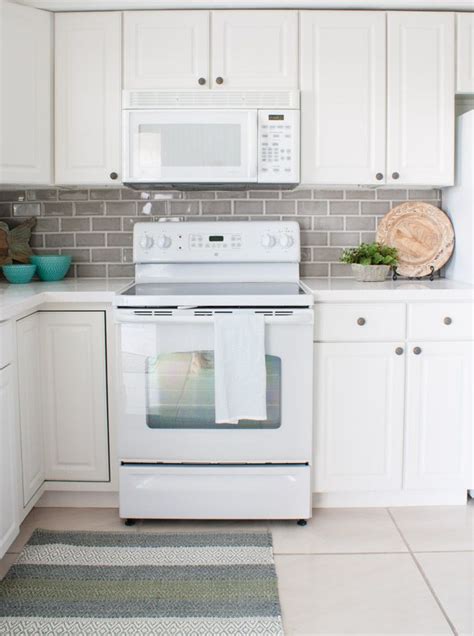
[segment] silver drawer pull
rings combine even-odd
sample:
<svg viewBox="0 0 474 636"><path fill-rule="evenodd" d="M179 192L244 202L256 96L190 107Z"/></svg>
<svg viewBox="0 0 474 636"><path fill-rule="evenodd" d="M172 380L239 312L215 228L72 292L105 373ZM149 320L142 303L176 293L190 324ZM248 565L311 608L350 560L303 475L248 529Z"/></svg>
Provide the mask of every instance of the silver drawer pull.
<svg viewBox="0 0 474 636"><path fill-rule="evenodd" d="M415 348L414 346L413 353L416 355L420 355L422 353L422 349L418 346L416 346Z"/></svg>
<svg viewBox="0 0 474 636"><path fill-rule="evenodd" d="M395 353L400 356L401 355L404 353L404 349L402 347L398 347L395 349Z"/></svg>
<svg viewBox="0 0 474 636"><path fill-rule="evenodd" d="M451 325L452 323L453 322L451 317L448 316L444 318L443 321L445 325Z"/></svg>
<svg viewBox="0 0 474 636"><path fill-rule="evenodd" d="M366 319L362 317L359 317L357 320L357 324L360 326L362 326L366 324Z"/></svg>

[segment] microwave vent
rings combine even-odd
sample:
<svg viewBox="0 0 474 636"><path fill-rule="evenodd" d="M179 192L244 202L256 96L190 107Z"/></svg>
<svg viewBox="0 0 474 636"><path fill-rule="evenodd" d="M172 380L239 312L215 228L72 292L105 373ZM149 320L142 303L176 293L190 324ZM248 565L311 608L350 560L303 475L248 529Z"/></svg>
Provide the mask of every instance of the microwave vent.
<svg viewBox="0 0 474 636"><path fill-rule="evenodd" d="M299 91L225 91L217 90L195 91L135 90L133 91L123 91L123 109L130 109L202 108L216 108L223 109L227 108L284 109L299 109Z"/></svg>

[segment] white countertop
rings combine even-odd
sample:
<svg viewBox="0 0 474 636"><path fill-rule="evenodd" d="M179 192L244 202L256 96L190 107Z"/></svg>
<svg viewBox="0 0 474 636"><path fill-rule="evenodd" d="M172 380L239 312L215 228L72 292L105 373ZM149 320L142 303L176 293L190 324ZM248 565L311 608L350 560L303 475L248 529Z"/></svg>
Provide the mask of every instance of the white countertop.
<svg viewBox="0 0 474 636"><path fill-rule="evenodd" d="M390 280L374 283L358 282L352 279L339 279L303 278L302 281L307 290L313 293L315 302L337 301L342 302L387 301L448 301L452 300L469 301L474 300L474 286L464 283L445 279L425 280Z"/></svg>
<svg viewBox="0 0 474 636"><path fill-rule="evenodd" d="M331 279L303 278L303 283L309 292L314 294L315 303L333 301L342 302L389 301L441 301L445 300L474 301L474 286L444 279L436 279L432 281L388 281L381 283L359 283L351 279ZM6 320L27 311L32 310L46 303L112 303L114 295L124 289L134 281L130 279L84 279L66 279L62 281L48 283L44 282L35 282L24 285L13 285L6 283L0 283L0 320Z"/></svg>
<svg viewBox="0 0 474 636"><path fill-rule="evenodd" d="M63 302L74 303L111 303L115 294L125 288L134 281L130 279L67 279L56 282L35 282L28 284L16 284L0 283L0 320L5 320L27 311L32 310L45 303Z"/></svg>

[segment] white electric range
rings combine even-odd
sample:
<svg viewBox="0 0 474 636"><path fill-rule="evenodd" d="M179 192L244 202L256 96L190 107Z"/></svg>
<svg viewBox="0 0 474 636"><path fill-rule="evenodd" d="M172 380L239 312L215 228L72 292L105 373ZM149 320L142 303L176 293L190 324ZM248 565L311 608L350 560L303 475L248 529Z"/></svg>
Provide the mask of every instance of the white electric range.
<svg viewBox="0 0 474 636"><path fill-rule="evenodd" d="M120 516L129 520L140 518L246 519L268 518L307 519L311 516L312 344L313 321L312 298L299 283L300 240L297 222L147 222L134 225L135 284L115 298L115 316L119 329L121 393L119 436L120 480ZM265 348L267 375L267 421L240 420L238 424L215 423L213 348L213 323L216 313L258 312L265 315Z"/></svg>

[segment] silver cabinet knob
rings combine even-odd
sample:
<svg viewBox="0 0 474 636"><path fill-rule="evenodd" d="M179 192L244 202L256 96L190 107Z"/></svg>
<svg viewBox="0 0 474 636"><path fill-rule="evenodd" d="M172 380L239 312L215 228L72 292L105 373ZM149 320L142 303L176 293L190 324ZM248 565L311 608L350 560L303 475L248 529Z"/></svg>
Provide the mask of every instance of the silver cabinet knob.
<svg viewBox="0 0 474 636"><path fill-rule="evenodd" d="M198 84L201 85L205 85L206 83L206 79L204 77L200 77L198 80Z"/></svg>
<svg viewBox="0 0 474 636"><path fill-rule="evenodd" d="M116 180L118 177L118 173L116 172L112 172L110 173L110 177L112 180Z"/></svg>
<svg viewBox="0 0 474 636"><path fill-rule="evenodd" d="M415 348L414 346L413 353L416 355L420 355L422 353L422 349L418 346L416 346Z"/></svg>
<svg viewBox="0 0 474 636"><path fill-rule="evenodd" d="M383 173L380 172L376 174L376 179L380 181L381 180L383 179Z"/></svg>
<svg viewBox="0 0 474 636"><path fill-rule="evenodd" d="M395 353L400 356L401 355L404 353L404 349L402 347L398 347L395 349Z"/></svg>
<svg viewBox="0 0 474 636"><path fill-rule="evenodd" d="M393 172L392 174L392 178L396 180L399 179L400 175L398 172Z"/></svg>
<svg viewBox="0 0 474 636"><path fill-rule="evenodd" d="M362 326L366 324L366 319L362 317L359 317L357 320L357 324L360 326Z"/></svg>
<svg viewBox="0 0 474 636"><path fill-rule="evenodd" d="M452 323L453 322L451 317L448 316L444 318L443 321L445 325L451 325Z"/></svg>
<svg viewBox="0 0 474 636"><path fill-rule="evenodd" d="M219 85L223 84L224 80L222 77L218 76L215 81L217 82L215 83Z"/></svg>

